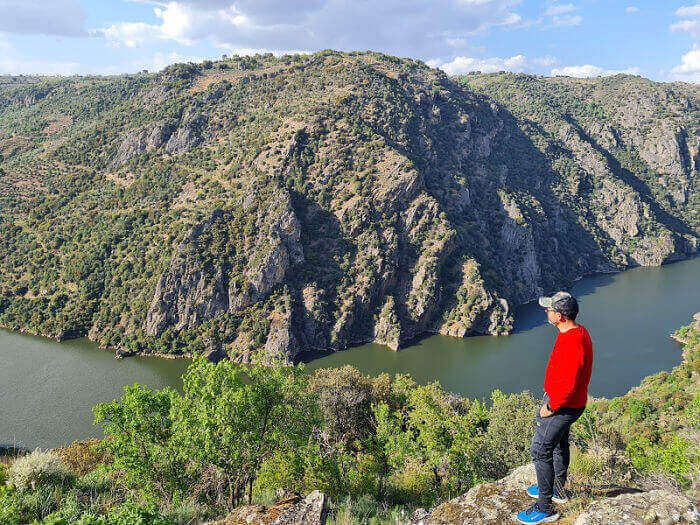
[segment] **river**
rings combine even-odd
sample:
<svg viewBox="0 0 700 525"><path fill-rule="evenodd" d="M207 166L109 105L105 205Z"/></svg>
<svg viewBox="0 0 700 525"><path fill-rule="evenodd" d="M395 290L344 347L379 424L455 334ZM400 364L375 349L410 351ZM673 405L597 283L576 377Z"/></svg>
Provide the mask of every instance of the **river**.
<svg viewBox="0 0 700 525"><path fill-rule="evenodd" d="M121 396L123 385L135 382L158 388L166 386L181 388L181 375L190 361L140 357L115 360L112 352L101 350L85 339L61 342L0 330L0 443L29 447L56 447L78 439L100 436L100 430L92 426L92 405ZM689 322L692 314L700 309L700 257L656 268L638 268L617 274L589 277L578 282L570 289L580 302L579 322L588 328L594 342L594 363L590 395L607 397L623 394L647 375L672 368L680 362L680 346L668 337L670 332ZM366 373L409 373L420 383L438 380L444 388L472 397L486 397L496 387L507 393L529 389L536 395L540 395L546 361L556 336L555 329L547 324L542 309L532 303L517 309L515 332L509 336L486 336L458 339L433 335L395 353L383 346L368 344L319 358L306 364L307 371L350 363Z"/></svg>

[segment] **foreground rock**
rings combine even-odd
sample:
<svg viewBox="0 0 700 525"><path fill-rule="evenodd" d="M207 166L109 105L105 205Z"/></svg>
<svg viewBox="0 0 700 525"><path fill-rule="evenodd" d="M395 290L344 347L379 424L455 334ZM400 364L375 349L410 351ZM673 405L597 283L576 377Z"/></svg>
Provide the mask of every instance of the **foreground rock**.
<svg viewBox="0 0 700 525"><path fill-rule="evenodd" d="M536 482L536 476L533 464L529 464L513 471L510 475L495 482L475 486L463 495L442 504L429 511L422 509L417 510L411 523L415 525L461 524L470 524L474 523L485 524L515 523L514 515L532 504L533 500L526 494L525 489Z"/></svg>
<svg viewBox="0 0 700 525"><path fill-rule="evenodd" d="M237 508L223 520L208 523L208 525L312 525L325 525L327 515L327 496L316 489L303 499L297 496L285 498L269 508L258 505L250 505Z"/></svg>
<svg viewBox="0 0 700 525"><path fill-rule="evenodd" d="M518 523L515 517L516 513L529 507L534 501L526 495L525 488L537 482L534 466L531 464L518 468L506 477L494 482L476 486L463 495L442 504L429 511L420 508L416 511L411 522L412 525L474 524L497 524ZM663 490L653 490L647 492L643 492L596 500L589 504L579 516L564 512L560 522L578 525L628 525L657 523L667 525L693 523L700 523L700 514L691 500L682 493Z"/></svg>
<svg viewBox="0 0 700 525"><path fill-rule="evenodd" d="M680 493L663 490L652 490L652 491L634 494L626 494L611 498L606 498L592 502L576 520L574 525L605 525L658 523L666 525L692 523L700 523L700 514L689 498Z"/></svg>

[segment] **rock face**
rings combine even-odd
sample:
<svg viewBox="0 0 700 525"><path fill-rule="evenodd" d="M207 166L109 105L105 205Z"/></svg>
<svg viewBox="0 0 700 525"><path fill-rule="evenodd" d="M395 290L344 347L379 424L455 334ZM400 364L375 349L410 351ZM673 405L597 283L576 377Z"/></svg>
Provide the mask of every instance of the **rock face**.
<svg viewBox="0 0 700 525"><path fill-rule="evenodd" d="M243 253L235 253L233 237L240 235L240 218L222 210L214 210L210 218L195 226L177 250L167 269L159 279L146 317L145 332L155 336L171 326L176 330L188 329L225 312L238 312L263 298L277 285L283 281L290 265L302 262L304 257L299 238L299 224L291 207L288 194L279 189L270 198L266 207L259 209L257 214L247 218L256 234L244 247ZM293 339L287 337L283 346L291 348Z"/></svg>
<svg viewBox="0 0 700 525"><path fill-rule="evenodd" d="M418 508L413 517L411 525L422 525L496 524L519 523L514 517L518 512L529 507L534 501L526 494L525 489L537 482L534 466L530 464L516 469L506 477L495 482L475 486L463 495L442 504L429 511ZM700 523L700 514L692 501L685 494L660 490L626 494L615 497L596 500L586 506L582 513L577 516L574 525L640 525L653 523L668 524L681 524ZM563 516L569 524L573 522L573 516Z"/></svg>
<svg viewBox="0 0 700 525"><path fill-rule="evenodd" d="M518 523L513 517L516 513L529 507L533 501L527 494L525 490L529 485L536 484L536 475L534 469L534 465L530 464L514 470L510 475L495 482L475 486L463 495L442 504L429 511L422 509L417 510L411 523L415 525L430 525L489 524Z"/></svg>
<svg viewBox="0 0 700 525"><path fill-rule="evenodd" d="M620 524L641 525L656 523L667 525L678 524L695 524L700 523L700 513L692 501L686 495L662 490L654 490L636 494L625 494L612 498L608 498L595 501L588 505L575 521L575 525L616 525Z"/></svg>
<svg viewBox="0 0 700 525"><path fill-rule="evenodd" d="M321 492L317 490L310 493L306 498L290 497L282 500L269 508L263 506L253 505L238 507L224 519L215 522L211 522L207 525L325 525L327 516L328 506L327 497Z"/></svg>

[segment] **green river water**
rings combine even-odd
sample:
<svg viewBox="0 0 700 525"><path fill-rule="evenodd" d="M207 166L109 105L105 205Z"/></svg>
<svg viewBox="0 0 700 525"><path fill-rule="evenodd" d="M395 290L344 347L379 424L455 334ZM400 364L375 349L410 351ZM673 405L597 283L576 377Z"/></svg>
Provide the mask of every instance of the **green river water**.
<svg viewBox="0 0 700 525"><path fill-rule="evenodd" d="M0 330L0 443L28 447L53 447L100 434L100 430L92 426L92 405L121 396L123 385L136 382L153 387L173 386L181 389L181 375L189 361L139 357L115 360L112 352L101 350L85 339L60 342ZM669 333L690 321L692 314L700 309L700 257L655 268L637 268L618 274L589 277L577 282L570 291L579 299L581 311L577 320L588 328L594 342L594 361L590 395L607 397L623 394L647 375L672 368L680 361L680 346L669 338ZM396 353L380 345L368 344L316 359L306 364L307 370L351 364L370 374L406 372L422 383L438 380L446 389L472 397L486 397L495 388L511 393L529 389L537 396L541 395L544 369L556 335L555 329L546 323L543 311L533 303L517 309L515 331L511 336L486 336L458 339L441 336L430 336Z"/></svg>

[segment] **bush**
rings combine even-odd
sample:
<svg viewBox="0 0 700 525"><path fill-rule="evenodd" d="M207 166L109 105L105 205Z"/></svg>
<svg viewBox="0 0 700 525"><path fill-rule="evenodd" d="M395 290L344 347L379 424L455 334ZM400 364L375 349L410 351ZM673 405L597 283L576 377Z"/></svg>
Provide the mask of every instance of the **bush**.
<svg viewBox="0 0 700 525"><path fill-rule="evenodd" d="M37 450L14 461L9 470L8 484L18 489L23 490L30 487L33 489L38 485L58 483L71 479L72 475L61 459L59 455L53 452Z"/></svg>
<svg viewBox="0 0 700 525"><path fill-rule="evenodd" d="M593 487L615 485L628 485L631 479L629 458L622 450L601 446L589 448L585 453L577 448L572 448L571 466L569 470L572 483L585 486Z"/></svg>
<svg viewBox="0 0 700 525"><path fill-rule="evenodd" d="M682 486L686 487L690 485L690 477L694 463L691 457L691 443L681 437L675 436L670 442L663 444L654 444L643 438L634 439L628 444L627 449L632 465L641 472L646 473L662 472L672 475Z"/></svg>
<svg viewBox="0 0 700 525"><path fill-rule="evenodd" d="M75 476L82 476L94 470L98 466L106 461L108 455L97 448L100 443L99 439L89 439L82 441L75 441L69 446L60 448L55 450L59 455L65 464Z"/></svg>
<svg viewBox="0 0 700 525"><path fill-rule="evenodd" d="M7 466L4 464L0 463L0 486L4 485L7 478Z"/></svg>
<svg viewBox="0 0 700 525"><path fill-rule="evenodd" d="M487 450L484 473L487 477L498 478L505 476L512 469L530 461L530 454L529 450L534 432L534 424L536 412L539 407L528 391L517 394L506 395L498 390L494 390L491 397L493 403L488 415L488 426L486 436L486 442Z"/></svg>

